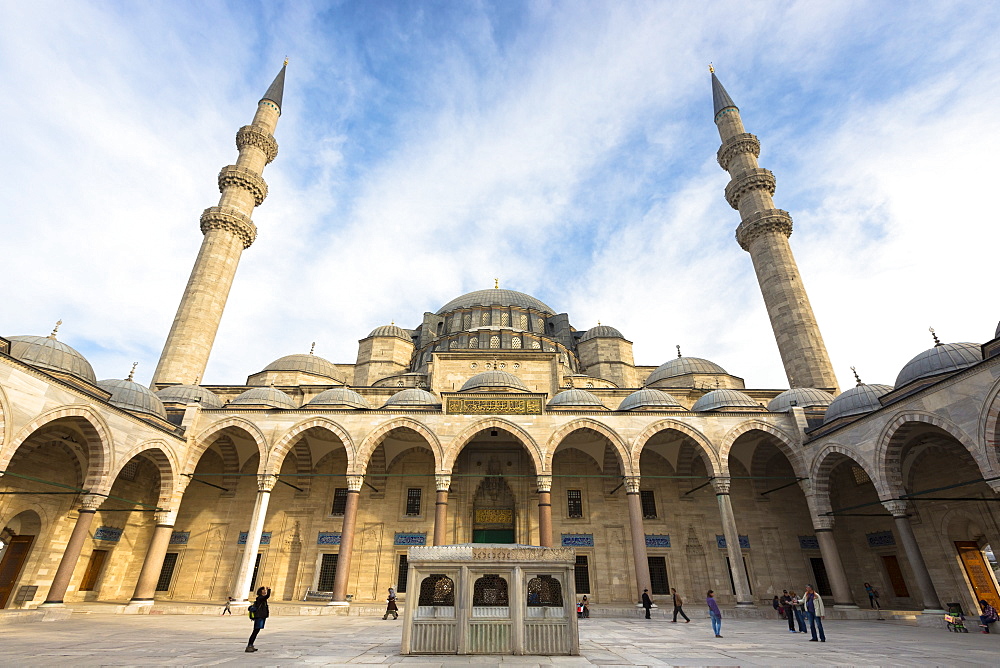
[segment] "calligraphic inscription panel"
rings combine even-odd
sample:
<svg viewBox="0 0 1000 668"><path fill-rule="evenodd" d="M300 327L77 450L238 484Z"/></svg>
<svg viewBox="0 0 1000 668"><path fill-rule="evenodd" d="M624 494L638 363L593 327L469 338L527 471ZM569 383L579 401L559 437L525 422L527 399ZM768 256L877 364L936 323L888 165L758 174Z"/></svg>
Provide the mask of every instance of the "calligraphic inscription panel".
<svg viewBox="0 0 1000 668"><path fill-rule="evenodd" d="M508 415L542 415L542 399L533 397L527 398L447 398L447 413L452 414L464 414L477 415L490 414L495 415L499 414Z"/></svg>
<svg viewBox="0 0 1000 668"><path fill-rule="evenodd" d="M513 510L508 508L478 508L475 512L475 524L486 524L509 525L513 523Z"/></svg>

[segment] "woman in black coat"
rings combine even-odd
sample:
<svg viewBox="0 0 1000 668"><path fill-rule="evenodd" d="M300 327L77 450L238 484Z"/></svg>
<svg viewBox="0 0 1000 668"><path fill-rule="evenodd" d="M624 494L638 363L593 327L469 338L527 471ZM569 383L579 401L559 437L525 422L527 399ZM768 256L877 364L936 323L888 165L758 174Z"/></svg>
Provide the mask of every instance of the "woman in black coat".
<svg viewBox="0 0 1000 668"><path fill-rule="evenodd" d="M253 615L254 629L248 641L248 645L245 652L254 652L258 651L254 646L254 642L260 630L264 628L266 620L269 616L268 599L271 592L270 588L264 587L260 587L257 591L256 599L252 606L254 609Z"/></svg>

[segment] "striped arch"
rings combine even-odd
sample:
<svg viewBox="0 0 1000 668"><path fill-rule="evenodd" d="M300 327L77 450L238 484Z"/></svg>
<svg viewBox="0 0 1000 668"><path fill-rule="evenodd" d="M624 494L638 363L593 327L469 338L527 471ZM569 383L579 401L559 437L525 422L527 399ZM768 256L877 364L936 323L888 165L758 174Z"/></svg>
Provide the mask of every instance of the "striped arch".
<svg viewBox="0 0 1000 668"><path fill-rule="evenodd" d="M350 459L348 472L354 475L361 475L365 473L370 458L375 449L391 431L401 428L407 428L421 435L429 445L435 457L436 464L440 464L444 457L439 439L430 429L423 424L411 418L405 417L396 417L377 427L364 437L352 465Z"/></svg>
<svg viewBox="0 0 1000 668"><path fill-rule="evenodd" d="M177 463L165 441L161 439L152 439L139 444L119 458L109 475L106 483L101 489L93 491L105 494L109 493L114 483L124 466L136 456L143 456L155 465L158 471L160 480L160 490L157 503L162 507L168 507L172 499L176 498L177 494L178 477L175 473L178 469Z"/></svg>
<svg viewBox="0 0 1000 668"><path fill-rule="evenodd" d="M300 442L303 434L310 429L323 429L330 432L340 440L347 454L348 464L348 471L352 471L356 461L355 456L355 444L348 431L336 422L324 417L316 417L302 421L291 428L280 437L268 456L266 469L266 473L278 473L288 452Z"/></svg>
<svg viewBox="0 0 1000 668"><path fill-rule="evenodd" d="M4 452L4 447L9 439L7 432L7 424L8 426L7 416L9 413L8 402L6 394L2 386L0 386L0 453Z"/></svg>
<svg viewBox="0 0 1000 668"><path fill-rule="evenodd" d="M796 449L794 439L782 430L764 421L754 419L742 423L731 429L723 438L719 453L719 458L724 468L724 475L729 474L729 460L732 448L735 442L739 437L752 431L758 431L772 436L776 442L775 444L788 460L797 476L802 477L807 477L806 465L802 458L800 451Z"/></svg>
<svg viewBox="0 0 1000 668"><path fill-rule="evenodd" d="M988 459L984 449L977 448L975 443L961 428L936 414L914 411L900 414L884 427L879 437L876 452L876 462L881 478L886 482L887 490L896 496L905 494L901 459L903 445L916 427L930 425L943 431L964 447L978 467L983 478L990 478L998 474Z"/></svg>
<svg viewBox="0 0 1000 668"><path fill-rule="evenodd" d="M416 450L428 453L433 457L433 452L430 447L417 444L398 453L388 465L385 470L388 472L408 454L411 450Z"/></svg>
<svg viewBox="0 0 1000 668"><path fill-rule="evenodd" d="M558 429L548 438L543 455L546 470L551 472L555 451L562 441L575 431L586 429L599 433L607 439L616 455L623 474L628 475L631 468L632 462L627 444L617 432L600 422L590 418L578 418L564 425Z"/></svg>
<svg viewBox="0 0 1000 668"><path fill-rule="evenodd" d="M716 452L708 438L700 432L681 422L671 419L663 419L649 425L633 440L631 450L631 460L636 463L634 474L639 474L638 467L642 450L650 439L657 434L664 431L675 431L689 438L696 445L695 450L703 459L710 476L721 476L724 469L721 465ZM680 465L677 472L680 473Z"/></svg>
<svg viewBox="0 0 1000 668"><path fill-rule="evenodd" d="M238 451L234 442L227 434L221 434L215 439L214 444L222 458L223 464L223 474L221 486L228 490L221 493L221 497L225 498L234 497L239 483L241 470ZM197 462L194 467L197 468Z"/></svg>
<svg viewBox="0 0 1000 668"><path fill-rule="evenodd" d="M37 443L31 443L30 437L14 454L7 465L8 469L18 465L22 459L27 458L35 448L42 447L58 449L68 456L72 466L75 480L84 481L85 477L86 453L85 449L80 447L71 447L70 443L59 438L45 439L38 439Z"/></svg>
<svg viewBox="0 0 1000 668"><path fill-rule="evenodd" d="M521 427L507 420L495 417L491 417L475 422L450 441L441 462L441 471L450 472L463 448L478 434L488 429L500 429L512 434L522 443L532 459L536 474L545 472L543 460L543 454L534 438Z"/></svg>
<svg viewBox="0 0 1000 668"><path fill-rule="evenodd" d="M33 434L43 427L57 420L76 418L68 421L81 431L87 442L87 470L82 487L85 489L98 488L107 477L113 460L114 443L111 431L101 416L88 405L68 405L47 412L37 417L30 423L21 429L8 448L0 457L0 470L5 470L14 452Z"/></svg>
<svg viewBox="0 0 1000 668"><path fill-rule="evenodd" d="M310 474L313 472L312 452L307 442L303 439L298 439L292 450L296 464L296 472L298 475L295 480L295 484L303 490L296 495L304 496L308 496L313 478Z"/></svg>
<svg viewBox="0 0 1000 668"><path fill-rule="evenodd" d="M267 441L257 425L245 419L238 417L231 417L210 426L200 433L192 442L187 461L184 466L182 474L192 475L202 455L224 431L230 428L235 428L245 432L256 443L260 460L260 467L258 471L262 472L267 461L268 449Z"/></svg>
<svg viewBox="0 0 1000 668"><path fill-rule="evenodd" d="M987 395L979 420L979 442L985 445L986 457L994 471L1000 471L1000 381L997 381ZM990 484L1000 494L1000 486L996 481Z"/></svg>
<svg viewBox="0 0 1000 668"><path fill-rule="evenodd" d="M817 515L833 511L830 500L830 476L833 470L846 459L863 469L869 476L880 498L890 498L884 483L876 474L877 469L866 459L858 456L856 452L849 448L836 444L831 444L824 447L813 460L809 476L809 486L813 494Z"/></svg>

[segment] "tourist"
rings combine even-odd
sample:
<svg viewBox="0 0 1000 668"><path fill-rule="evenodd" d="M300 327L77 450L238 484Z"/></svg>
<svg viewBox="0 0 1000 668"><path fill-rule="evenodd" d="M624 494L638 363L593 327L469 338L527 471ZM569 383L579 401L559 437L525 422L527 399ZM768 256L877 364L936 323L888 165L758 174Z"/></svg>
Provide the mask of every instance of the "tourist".
<svg viewBox="0 0 1000 668"><path fill-rule="evenodd" d="M266 620L269 616L268 599L271 593L271 588L261 586L257 591L255 602L248 608L248 612L254 623L254 629L249 639L245 652L254 652L259 651L254 647L254 642L260 630L264 628Z"/></svg>
<svg viewBox="0 0 1000 668"><path fill-rule="evenodd" d="M648 589L644 589L641 600L642 605L645 610L645 619L651 619L650 611L652 606L652 601L648 594Z"/></svg>
<svg viewBox="0 0 1000 668"><path fill-rule="evenodd" d="M682 608L683 600L677 592L675 588L671 588L674 609L673 610L673 618L672 622L676 623L678 614L679 614L685 619L685 623L689 623L691 621L684 612Z"/></svg>
<svg viewBox="0 0 1000 668"><path fill-rule="evenodd" d="M230 595L225 603L224 608L221 614L223 615L228 614L232 615L231 606L232 601L233 603L233 599Z"/></svg>
<svg viewBox="0 0 1000 668"><path fill-rule="evenodd" d="M584 595L582 599L581 606L582 610L581 611L583 618L589 618L589 603L588 596Z"/></svg>
<svg viewBox="0 0 1000 668"><path fill-rule="evenodd" d="M982 614L980 616L981 626L983 629L983 633L989 634L990 630L989 625L998 621L1000 621L997 610L985 600L979 600L979 604L981 607Z"/></svg>
<svg viewBox="0 0 1000 668"><path fill-rule="evenodd" d="M772 601L772 607L779 616L779 618L784 619L784 610L779 601L779 596L775 595Z"/></svg>
<svg viewBox="0 0 1000 668"><path fill-rule="evenodd" d="M868 582L864 582L864 588L869 598L871 607L872 609L876 609L878 594L874 587Z"/></svg>
<svg viewBox="0 0 1000 668"><path fill-rule="evenodd" d="M804 600L807 614L808 614L812 636L810 641L817 641L817 627L818 625L819 642L826 642L822 619L826 616L822 599L819 594L815 591L811 585L807 585Z"/></svg>
<svg viewBox="0 0 1000 668"><path fill-rule="evenodd" d="M722 638L721 633L722 614L714 598L714 590L708 590L707 594L706 603L709 609L712 627L716 638Z"/></svg>
<svg viewBox="0 0 1000 668"><path fill-rule="evenodd" d="M804 601L800 600L795 591L789 591L789 604L792 610L794 621L797 621L800 633L807 633L805 620L806 620ZM790 620L789 627L794 631L794 625Z"/></svg>
<svg viewBox="0 0 1000 668"><path fill-rule="evenodd" d="M393 587L388 588L387 605L383 620L386 620L390 614L392 615L394 620L398 619L398 608L396 604L396 594Z"/></svg>

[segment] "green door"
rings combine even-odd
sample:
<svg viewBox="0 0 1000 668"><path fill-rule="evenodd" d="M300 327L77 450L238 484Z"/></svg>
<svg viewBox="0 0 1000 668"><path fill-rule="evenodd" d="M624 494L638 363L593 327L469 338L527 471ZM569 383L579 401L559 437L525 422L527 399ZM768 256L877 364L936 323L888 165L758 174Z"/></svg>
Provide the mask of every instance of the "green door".
<svg viewBox="0 0 1000 668"><path fill-rule="evenodd" d="M484 529L482 530L474 530L473 535L473 543L506 543L510 544L515 542L513 529Z"/></svg>

